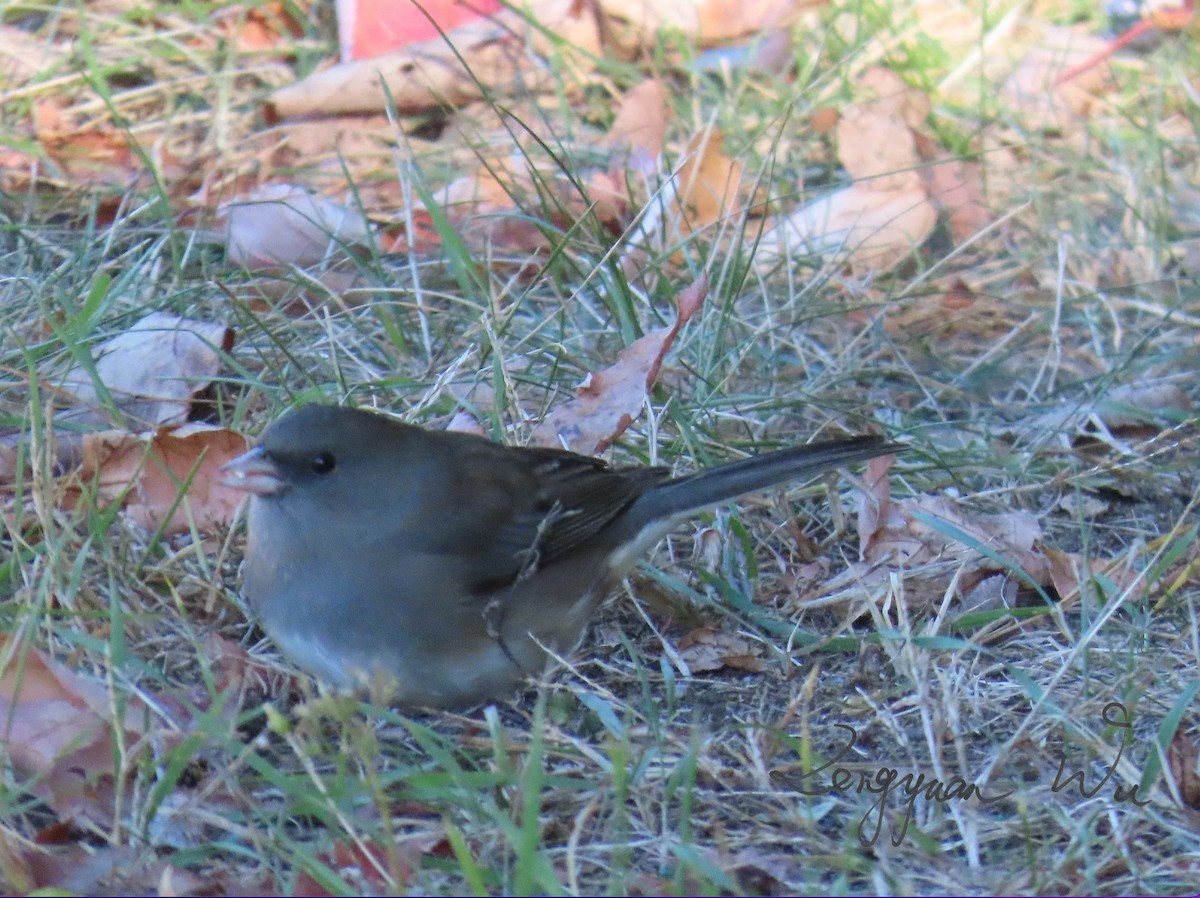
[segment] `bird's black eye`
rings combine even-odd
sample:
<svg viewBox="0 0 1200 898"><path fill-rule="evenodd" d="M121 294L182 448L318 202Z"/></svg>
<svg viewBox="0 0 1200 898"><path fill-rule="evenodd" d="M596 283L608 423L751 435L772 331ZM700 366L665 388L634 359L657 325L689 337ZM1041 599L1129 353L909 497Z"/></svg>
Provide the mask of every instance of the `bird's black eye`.
<svg viewBox="0 0 1200 898"><path fill-rule="evenodd" d="M332 453L326 452L320 452L311 459L311 469L313 473L320 475L324 475L333 471L336 467L336 459Z"/></svg>

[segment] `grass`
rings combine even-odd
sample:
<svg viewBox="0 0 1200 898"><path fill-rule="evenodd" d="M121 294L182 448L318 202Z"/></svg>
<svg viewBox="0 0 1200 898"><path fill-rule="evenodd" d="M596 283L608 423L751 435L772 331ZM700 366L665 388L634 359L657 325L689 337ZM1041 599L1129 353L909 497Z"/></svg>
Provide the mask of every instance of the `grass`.
<svg viewBox="0 0 1200 898"><path fill-rule="evenodd" d="M0 210L0 423L31 434L32 473L6 489L0 533L0 630L103 682L112 708L148 706L147 736L112 743L108 815L66 814L10 765L0 785L0 872L7 890L163 889L164 863L182 893L270 892L677 893L1189 894L1198 878L1193 815L1155 774L1176 731L1194 740L1199 645L1196 529L1197 298L1194 223L1181 188L1197 169L1196 105L1184 82L1196 48L1179 38L1145 58L1077 135L1029 133L992 83L933 98L932 132L958 150L1014 153L1019 168L989 172L1004 224L959 250L939 231L911 261L879 279L854 278L807 257L764 273L747 258L756 222L733 222L664 250L644 283L629 283L594 221L567 228L534 199L527 210L549 240L534 277L514 251L473 246L441 227L441 258L364 251L270 277L227 265L210 223L176 215L187 173L119 189L78 175L21 187L10 171ZM878 426L914 446L890 473L894 498L952 496L967 517L1028 512L1042 527L1041 544L1083 557L1079 593L1048 605L1019 575L1020 561L977 544L1026 609L961 611L950 599L964 562L941 556L870 578L854 565L855 476L750 498L703 518L704 546L687 527L670 537L601 613L581 651L512 701L462 714L412 715L316 690L289 670L249 619L237 590L242 531L153 540L113 509L63 504L47 437L54 377L152 309L235 324L239 338L219 387L221 421L253 435L290 405L315 399L379 406L437 428L461 408L477 410L490 433L513 442L638 335L672 318L672 295L706 270L713 286L703 312L682 331L644 416L611 453L616 462L703 465L824 433ZM218 42L208 15L185 4L134 17L46 3L7 15L42 38L77 34L77 52L4 97L4 124L16 128L35 102L53 99L88 123L160 135L165 147L199 147L219 191L263 157L255 103L264 88L292 80L287 60ZM846 105L866 64L889 60L912 84L939 85L959 62L901 0L828 11L797 39L798 81L659 66L673 87L672 148L715 120L727 134L727 147L785 208L798 190L841 180L826 139L805 125L818 108ZM590 134L563 96L539 109L516 101L508 129L486 108L449 125L439 144L409 137L374 176L399 179L427 202L443 181L508 154L514 132L526 157L575 175ZM765 670L692 673L676 643L699 625L749 640ZM888 768L950 783L958 776L998 800L913 801L895 785L886 801L870 788ZM1187 410L1139 408L1141 424L1102 429L1123 388L1172 383L1192 402ZM592 86L588 108L600 125L636 74L616 65ZM326 35L309 19L293 62L310 68ZM992 11L976 21L975 46L1010 40ZM1114 772L1093 796L1054 786L1080 771L1088 791ZM1030 15L1061 23L1073 11L1045 2ZM50 880L31 872L32 856L60 859ZM1103 717L1113 700L1129 709L1128 729ZM950 543L971 545L971 534L941 524ZM965 306L944 300L961 282L971 295ZM1139 784L1143 807L1113 797ZM838 765L850 778L829 789Z"/></svg>

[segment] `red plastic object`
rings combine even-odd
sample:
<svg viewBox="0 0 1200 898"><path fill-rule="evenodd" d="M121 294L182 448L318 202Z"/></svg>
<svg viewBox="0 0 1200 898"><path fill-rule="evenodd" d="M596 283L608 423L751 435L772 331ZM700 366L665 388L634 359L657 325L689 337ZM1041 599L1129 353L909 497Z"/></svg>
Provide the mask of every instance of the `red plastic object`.
<svg viewBox="0 0 1200 898"><path fill-rule="evenodd" d="M343 62L372 57L416 43L432 39L468 23L491 15L504 7L500 0L337 0L336 6L342 57Z"/></svg>

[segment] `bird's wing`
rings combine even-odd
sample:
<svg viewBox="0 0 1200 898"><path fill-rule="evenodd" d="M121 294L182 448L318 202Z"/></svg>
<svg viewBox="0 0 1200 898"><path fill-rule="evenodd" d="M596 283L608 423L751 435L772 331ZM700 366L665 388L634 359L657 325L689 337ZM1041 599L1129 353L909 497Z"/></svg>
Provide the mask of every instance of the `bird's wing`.
<svg viewBox="0 0 1200 898"><path fill-rule="evenodd" d="M487 535L470 547L476 581L482 593L522 578L591 543L642 493L671 476L668 468L611 469L601 460L560 450L531 448L506 457L512 476L499 483L494 477L486 486L496 500L495 490L500 489L504 501L492 501L491 506L496 512L488 522L480 521L479 535ZM512 467L517 458L522 463Z"/></svg>

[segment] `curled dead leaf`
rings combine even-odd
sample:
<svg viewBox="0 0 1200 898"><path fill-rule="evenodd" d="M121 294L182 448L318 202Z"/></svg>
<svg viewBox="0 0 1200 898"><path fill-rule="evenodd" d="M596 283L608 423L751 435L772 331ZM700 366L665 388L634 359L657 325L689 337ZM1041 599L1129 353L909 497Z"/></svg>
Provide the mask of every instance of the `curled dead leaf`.
<svg viewBox="0 0 1200 898"><path fill-rule="evenodd" d="M663 152L667 120L666 90L658 79L650 78L628 91L622 100L608 133L602 143L614 149L640 150L652 158Z"/></svg>
<svg viewBox="0 0 1200 898"><path fill-rule="evenodd" d="M857 105L844 110L835 127L838 150L838 160L854 180L874 179L865 184L876 191L911 190L918 176L914 170L918 161L915 139L911 128L898 113Z"/></svg>

